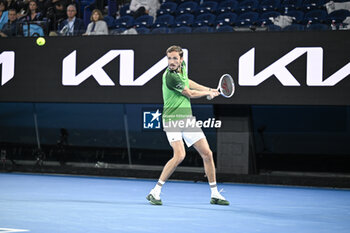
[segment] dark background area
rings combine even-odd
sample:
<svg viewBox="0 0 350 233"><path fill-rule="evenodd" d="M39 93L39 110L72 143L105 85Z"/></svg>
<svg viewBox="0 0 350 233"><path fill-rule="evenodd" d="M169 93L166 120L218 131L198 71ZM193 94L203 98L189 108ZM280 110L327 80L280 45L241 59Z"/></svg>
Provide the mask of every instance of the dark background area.
<svg viewBox="0 0 350 233"><path fill-rule="evenodd" d="M92 76L77 86L62 86L62 60L73 51L77 51L76 73L79 73L110 50L130 49L134 51L134 79L138 77L164 57L166 48L172 44L180 44L189 51L189 77L207 86L215 87L220 76L224 73L231 73L236 84L236 94L230 99L219 97L209 103L205 98L192 101L197 118L245 117L250 121L249 174L230 174L218 173L218 181L349 187L348 180L350 172L350 82L348 76L332 87L311 87L306 85L306 54L286 66L302 86L285 87L273 76L255 87L239 85L239 57L252 48L256 48L255 61L255 75L296 47L323 47L323 75L325 79L348 63L350 33L345 31L327 32L269 32L229 34L220 33L201 35L157 35L55 38L47 38L46 46L40 47L35 44L35 38L25 38L1 39L0 51L15 51L15 75L9 82L0 87L0 131L1 171L15 171L124 176L158 178L161 168L173 154L163 130L146 131L142 127L142 112L146 109L158 109L162 107L161 86L161 72L143 86L120 86L119 81L119 57L102 67L116 86L100 86ZM205 180L200 156L190 147L186 158L172 178ZM205 131L216 161L218 149L218 130ZM40 150L38 145L35 121L37 121Z"/></svg>
<svg viewBox="0 0 350 233"><path fill-rule="evenodd" d="M36 160L35 151L37 147L35 128L33 115L36 111L40 138L46 161L80 162L91 163L103 162L107 163L128 164L128 156L125 129L124 115L126 113L132 164L145 165L163 165L170 157L172 153L164 132L160 130L147 131L142 128L142 112L146 109L160 109L162 105L118 104L81 104L15 103L0 103L0 138L2 149L7 149L7 157L16 160ZM250 109L252 124L251 133L253 137L255 155L257 159L257 169L254 173L277 171L321 172L336 173L349 173L350 151L348 144L350 140L350 108L345 106L248 106L222 105L227 112L231 107L238 116L240 108ZM200 115L199 119L213 118L222 106L208 105L194 105L194 115ZM202 161L191 147L182 166L202 167ZM215 156L217 151L217 132L213 130L205 130L207 137ZM67 140L64 146L65 154L60 153L60 142L62 138L62 128L67 132Z"/></svg>
<svg viewBox="0 0 350 233"><path fill-rule="evenodd" d="M306 85L306 53L291 63L287 67L290 72L300 84L300 86L283 86L278 79L272 76L257 86L239 86L239 58L251 49L255 47L255 75L297 47L321 47L323 51L323 76L324 80L349 63L350 34L348 31L328 31L324 32L280 32L238 33L234 34L226 33L178 35L158 35L79 37L68 38L62 37L48 37L45 46L37 46L34 38L24 38L2 39L0 46L0 51L15 51L15 75L9 82L0 87L0 102L56 102L105 103L132 103L147 104L162 103L161 86L161 79L162 71L143 86L123 86L119 85L120 75L120 68L133 70L132 67L119 67L120 56L105 65L104 69L116 86L100 86L92 76L77 86L62 86L63 59L76 50L76 74L78 74L108 52L112 50L134 50L134 78L135 80L165 56L165 51L171 44L178 44L187 49L189 54L188 62L189 78L209 86L216 87L220 76L226 73L231 74L236 84L236 90L235 97L230 99L218 98L213 100L210 104L281 105L350 105L350 78L345 78L334 86L313 87ZM192 103L208 104L207 99L197 99Z"/></svg>

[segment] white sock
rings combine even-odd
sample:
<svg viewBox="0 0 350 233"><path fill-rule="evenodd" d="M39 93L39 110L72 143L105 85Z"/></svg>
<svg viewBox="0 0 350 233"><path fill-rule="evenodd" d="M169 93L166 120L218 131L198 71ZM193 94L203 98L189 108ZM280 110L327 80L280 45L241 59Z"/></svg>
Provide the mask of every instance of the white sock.
<svg viewBox="0 0 350 233"><path fill-rule="evenodd" d="M216 194L219 194L217 187L217 186L216 182L211 182L213 183L209 183L211 191L211 196L216 196Z"/></svg>
<svg viewBox="0 0 350 233"><path fill-rule="evenodd" d="M165 182L161 180L158 180L157 184L155 185L154 190L155 192L160 193L163 185L164 185Z"/></svg>

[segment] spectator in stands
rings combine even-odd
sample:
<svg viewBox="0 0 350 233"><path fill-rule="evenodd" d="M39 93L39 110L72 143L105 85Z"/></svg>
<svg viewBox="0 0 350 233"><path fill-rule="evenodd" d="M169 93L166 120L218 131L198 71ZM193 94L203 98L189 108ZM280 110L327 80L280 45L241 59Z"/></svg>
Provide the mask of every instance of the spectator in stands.
<svg viewBox="0 0 350 233"><path fill-rule="evenodd" d="M7 9L7 5L6 0L0 0L0 30L2 29L3 25L7 23L8 21L8 11L5 9Z"/></svg>
<svg viewBox="0 0 350 233"><path fill-rule="evenodd" d="M93 9L92 13L90 18L91 22L88 26L86 31L84 35L108 35L108 28L107 23L103 20L103 16L101 11L97 9Z"/></svg>
<svg viewBox="0 0 350 233"><path fill-rule="evenodd" d="M85 31L85 27L84 23L82 19L76 17L77 11L75 5L69 5L67 8L67 14L68 18L62 22L59 26L59 32L60 34L65 36L78 35L82 35Z"/></svg>
<svg viewBox="0 0 350 233"><path fill-rule="evenodd" d="M74 5L76 8L77 12L76 17L81 18L82 18L83 12L81 12L80 0L63 0L65 1L65 5L66 3L65 7L67 7L69 5ZM62 1L64 1L62 0L60 0Z"/></svg>
<svg viewBox="0 0 350 233"><path fill-rule="evenodd" d="M12 37L17 35L17 13L16 9L9 9L8 12L8 19L9 19L7 23L5 24L0 32L0 36L3 37Z"/></svg>
<svg viewBox="0 0 350 233"><path fill-rule="evenodd" d="M43 13L44 11L44 16L47 17L48 11L49 11L54 8L54 6L58 3L62 4L63 5L64 5L64 1L62 0L46 0L45 5L44 3Z"/></svg>
<svg viewBox="0 0 350 233"><path fill-rule="evenodd" d="M21 18L19 19L22 21L28 22L35 21L41 21L43 19L42 14L41 12L38 12L38 6L36 0L30 0L29 3L29 8L27 14Z"/></svg>
<svg viewBox="0 0 350 233"><path fill-rule="evenodd" d="M27 0L19 1L18 0L16 1L17 5L17 18L19 19L24 16L25 16L26 12L28 12L29 5L29 1L31 0Z"/></svg>
<svg viewBox="0 0 350 233"><path fill-rule="evenodd" d="M139 17L140 16L147 14L151 16L155 19L157 10L160 8L160 4L158 0L131 0L130 6L130 10L133 12L133 15L135 19Z"/></svg>
<svg viewBox="0 0 350 233"><path fill-rule="evenodd" d="M15 0L7 0L7 9L16 9L16 13L17 12L20 10L19 6L20 2Z"/></svg>
<svg viewBox="0 0 350 233"><path fill-rule="evenodd" d="M337 2L332 1L328 1L325 5L326 9L327 9L327 13L329 14L335 11L340 10L349 10L350 12L350 1L335 1Z"/></svg>
<svg viewBox="0 0 350 233"><path fill-rule="evenodd" d="M56 0L54 1L48 1L47 9L45 14L46 16L49 20L49 31L53 31L53 32L57 31L59 23L61 23L66 17L66 9L62 1L61 0L57 1Z"/></svg>

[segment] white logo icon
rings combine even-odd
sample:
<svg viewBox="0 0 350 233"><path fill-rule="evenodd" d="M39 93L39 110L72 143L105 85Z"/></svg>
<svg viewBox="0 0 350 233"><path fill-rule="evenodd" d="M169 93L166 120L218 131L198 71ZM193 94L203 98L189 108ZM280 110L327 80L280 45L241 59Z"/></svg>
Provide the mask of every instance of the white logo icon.
<svg viewBox="0 0 350 233"><path fill-rule="evenodd" d="M1 86L5 85L6 83L14 77L15 65L15 52L13 51L5 51L0 54L0 64L2 64L1 81Z"/></svg>
<svg viewBox="0 0 350 233"><path fill-rule="evenodd" d="M119 80L119 84L122 86L142 86L148 82L165 68L166 68L168 64L166 55L159 61L146 71L140 76L134 80L134 50L111 50L78 74L76 74L76 50L75 50L63 59L62 68L62 84L65 86L77 86L87 79L91 76L102 86L115 86L115 84L112 80L104 70L103 67L114 59L119 56L120 57ZM184 54L184 59L187 64L188 58L188 50L183 48Z"/></svg>
<svg viewBox="0 0 350 233"><path fill-rule="evenodd" d="M350 62L326 79L323 81L323 49L320 47L297 47L285 55L257 74L255 74L255 48L251 49L239 58L239 73L238 77L240 86L257 86L264 81L274 75L284 86L300 86L300 84L289 71L286 66L306 53L307 54L306 75L306 82L308 86L333 86L335 85L350 74Z"/></svg>
<svg viewBox="0 0 350 233"><path fill-rule="evenodd" d="M143 128L146 129L160 129L161 127L161 121L160 116L162 115L159 111L159 109L156 110L158 111L149 111L143 112Z"/></svg>

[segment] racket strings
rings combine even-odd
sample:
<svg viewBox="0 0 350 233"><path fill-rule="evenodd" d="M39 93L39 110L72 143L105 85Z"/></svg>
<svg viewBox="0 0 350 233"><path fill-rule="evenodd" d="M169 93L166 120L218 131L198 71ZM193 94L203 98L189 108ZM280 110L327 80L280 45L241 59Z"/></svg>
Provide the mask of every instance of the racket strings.
<svg viewBox="0 0 350 233"><path fill-rule="evenodd" d="M223 91L224 89L225 94L229 93L230 91L230 90L227 84L227 80L223 80L222 87Z"/></svg>
<svg viewBox="0 0 350 233"><path fill-rule="evenodd" d="M228 77L227 78L223 78L221 85L221 89L224 95L226 96L230 96L233 90L233 86L230 81Z"/></svg>

